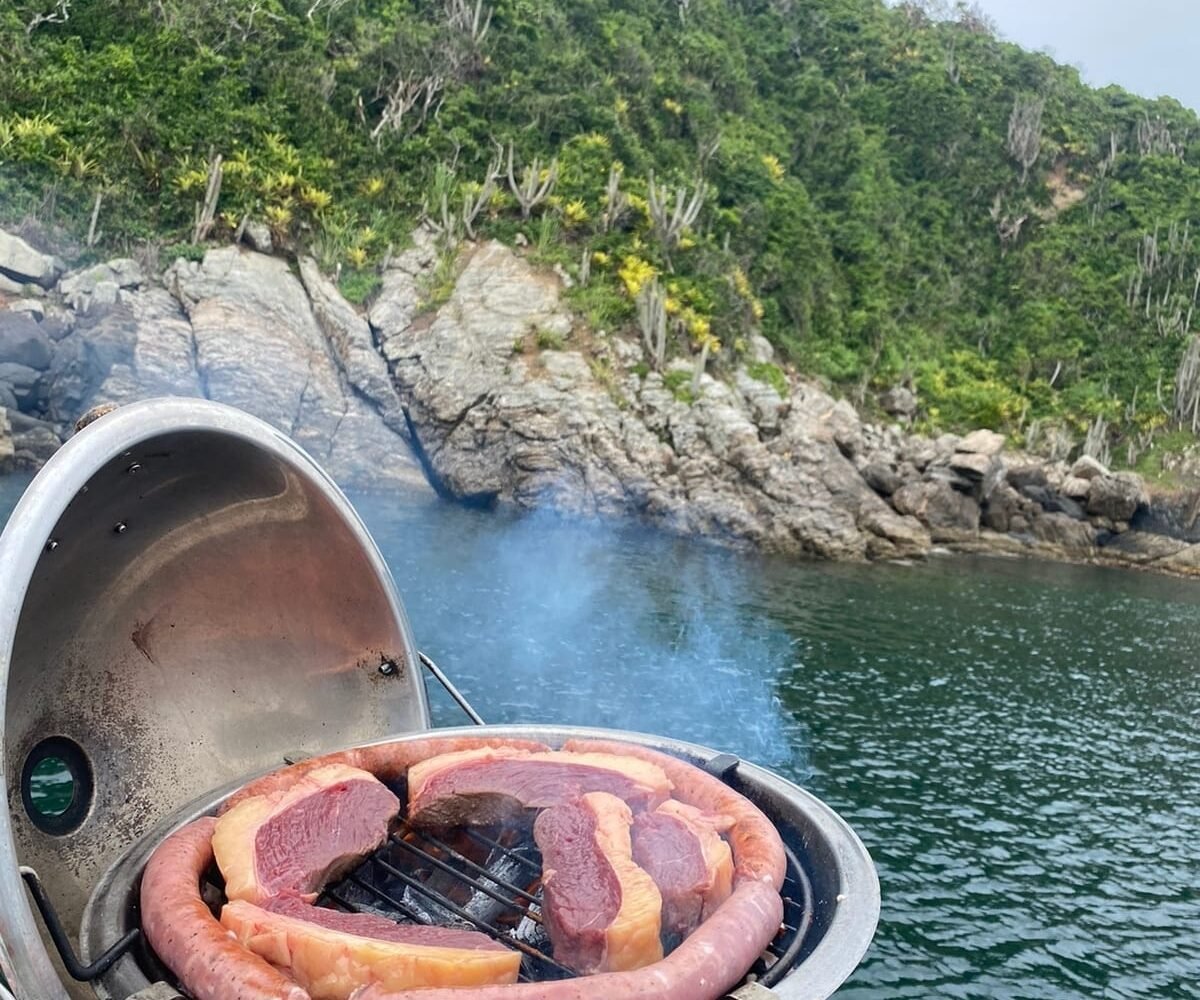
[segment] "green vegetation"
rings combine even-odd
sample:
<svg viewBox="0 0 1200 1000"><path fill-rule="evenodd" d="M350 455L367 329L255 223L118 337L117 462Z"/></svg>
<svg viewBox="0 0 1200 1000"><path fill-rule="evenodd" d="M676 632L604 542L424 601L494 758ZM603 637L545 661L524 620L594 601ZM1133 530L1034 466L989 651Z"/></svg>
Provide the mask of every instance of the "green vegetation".
<svg viewBox="0 0 1200 1000"><path fill-rule="evenodd" d="M696 396L691 384L693 380L693 374L683 370L674 370L663 376L663 384L673 395L676 400L690 405L695 402Z"/></svg>
<svg viewBox="0 0 1200 1000"><path fill-rule="evenodd" d="M752 363L747 365L747 373L756 380L767 384L774 388L782 400L786 399L789 393L786 375L780 367L770 362Z"/></svg>
<svg viewBox="0 0 1200 1000"><path fill-rule="evenodd" d="M761 331L788 362L863 397L900 381L917 388L926 429L992 425L1016 439L1079 444L1089 429L1102 428L1114 455L1135 463L1200 398L1200 349L1184 369L1200 277L1200 120L1176 102L1083 87L1075 70L998 40L971 8L939 21L915 3L890 8L875 0L107 0L10 0L0 10L0 216L34 216L83 236L99 195L100 250L128 251L153 240L190 254L194 244L232 239L248 216L265 222L284 249L308 249L360 299L371 293L370 272L424 216L449 248L458 238L490 236L527 244L534 258L574 276L573 302L596 328L635 327L637 295L657 277L669 317L668 355L692 354L720 368L736 359L735 344ZM453 262L442 267L428 298L437 303L453 280Z"/></svg>
<svg viewBox="0 0 1200 1000"><path fill-rule="evenodd" d="M565 345L565 339L561 334L547 330L538 330L535 339L537 347L542 350L562 350Z"/></svg>

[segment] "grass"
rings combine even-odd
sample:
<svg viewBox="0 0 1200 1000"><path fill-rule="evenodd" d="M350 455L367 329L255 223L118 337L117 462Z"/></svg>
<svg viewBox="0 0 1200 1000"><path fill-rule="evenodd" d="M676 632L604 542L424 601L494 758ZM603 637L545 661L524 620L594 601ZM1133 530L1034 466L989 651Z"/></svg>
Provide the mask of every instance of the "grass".
<svg viewBox="0 0 1200 1000"><path fill-rule="evenodd" d="M747 366L747 373L754 379L769 385L775 389L781 399L787 399L789 392L789 388L786 376L779 366L769 362L752 363Z"/></svg>
<svg viewBox="0 0 1200 1000"><path fill-rule="evenodd" d="M350 269L343 272L339 284L339 290L346 300L356 305L362 306L378 291L382 284L382 277L373 270L362 270Z"/></svg>
<svg viewBox="0 0 1200 1000"><path fill-rule="evenodd" d="M690 406L696 401L696 396L691 387L692 373L677 369L666 374L663 379L665 387L671 392L675 399Z"/></svg>
<svg viewBox="0 0 1200 1000"><path fill-rule="evenodd" d="M542 350L562 350L565 345L565 338L560 334L547 330L538 330L535 339L537 347Z"/></svg>

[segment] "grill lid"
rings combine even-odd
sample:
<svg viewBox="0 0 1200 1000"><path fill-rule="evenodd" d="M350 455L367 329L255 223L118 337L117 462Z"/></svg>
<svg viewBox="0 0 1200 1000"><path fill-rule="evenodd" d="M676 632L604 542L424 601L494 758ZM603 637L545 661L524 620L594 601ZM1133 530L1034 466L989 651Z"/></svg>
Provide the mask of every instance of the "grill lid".
<svg viewBox="0 0 1200 1000"><path fill-rule="evenodd" d="M160 399L129 405L94 422L64 446L32 482L0 539L0 770L11 807L0 814L0 947L9 980L49 1000L65 997L30 910L17 866L35 867L69 929L75 927L98 874L164 813L236 778L281 765L285 758L428 728L428 709L410 629L387 566L349 503L311 458L279 431L239 411L202 400Z"/></svg>

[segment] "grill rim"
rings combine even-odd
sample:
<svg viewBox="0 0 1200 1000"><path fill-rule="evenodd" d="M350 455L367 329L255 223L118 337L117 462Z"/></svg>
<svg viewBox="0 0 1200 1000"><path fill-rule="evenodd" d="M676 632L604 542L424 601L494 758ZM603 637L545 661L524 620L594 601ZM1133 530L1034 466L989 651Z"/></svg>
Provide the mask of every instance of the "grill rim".
<svg viewBox="0 0 1200 1000"><path fill-rule="evenodd" d="M832 916L814 943L811 932L797 964L769 989L780 1000L812 1000L830 997L858 966L871 943L879 919L881 899L877 873L869 853L855 832L835 811L811 793L762 766L743 760L738 767L736 789L758 805L776 825L794 828L807 856L827 854L834 883L823 890L814 885L814 896L832 909ZM210 795L160 820L129 850L100 876L85 908L80 933L80 946L84 962L103 951L124 926L127 896L120 887L136 886L148 857L164 838L197 818L210 814L255 775L214 790ZM588 727L522 724L442 729L361 744L371 746L433 737L484 736L539 740L556 747L573 738L618 740L665 752L701 767L720 754L709 747L658 735ZM150 983L135 958L127 954L93 986L99 1000L124 1000Z"/></svg>

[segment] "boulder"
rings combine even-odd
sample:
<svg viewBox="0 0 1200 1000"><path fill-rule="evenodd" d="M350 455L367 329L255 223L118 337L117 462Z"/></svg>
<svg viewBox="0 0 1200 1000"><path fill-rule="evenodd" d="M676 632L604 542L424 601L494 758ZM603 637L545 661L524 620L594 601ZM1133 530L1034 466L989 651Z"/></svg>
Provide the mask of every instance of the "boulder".
<svg viewBox="0 0 1200 1000"><path fill-rule="evenodd" d="M1063 513L1045 513L1032 520L1032 532L1038 540L1076 554L1081 554L1093 548L1097 537L1095 529L1084 521L1076 520Z"/></svg>
<svg viewBox="0 0 1200 1000"><path fill-rule="evenodd" d="M872 489L881 496L887 497L892 495L903 485L900 475L888 465L880 462L870 462L863 468L862 473L863 478Z"/></svg>
<svg viewBox="0 0 1200 1000"><path fill-rule="evenodd" d="M769 363L773 361L775 354L772 344L760 334L754 333L747 338L747 356L750 361L757 363Z"/></svg>
<svg viewBox="0 0 1200 1000"><path fill-rule="evenodd" d="M735 384L750 413L751 417L760 430L769 435L778 433L782 418L789 408L789 403L770 385L752 378L743 366L739 366L735 374Z"/></svg>
<svg viewBox="0 0 1200 1000"><path fill-rule="evenodd" d="M1098 477L1106 477L1110 475L1109 470L1093 457L1085 455L1079 458L1071 467L1069 475L1074 478L1089 481Z"/></svg>
<svg viewBox="0 0 1200 1000"><path fill-rule="evenodd" d="M1019 492L1023 493L1030 487L1046 488L1048 484L1047 474L1045 468L1038 464L1008 466L1005 477L1008 483Z"/></svg>
<svg viewBox="0 0 1200 1000"><path fill-rule="evenodd" d="M13 432L12 439L16 463L29 467L41 467L61 446L62 442L54 432L44 425L25 430Z"/></svg>
<svg viewBox="0 0 1200 1000"><path fill-rule="evenodd" d="M27 312L0 312L0 362L14 363L40 371L46 370L52 362L54 351L53 343L40 328L35 319Z"/></svg>
<svg viewBox="0 0 1200 1000"><path fill-rule="evenodd" d="M909 484L900 488L892 498L892 504L899 513L914 516L929 528L933 541L959 541L963 536L977 533L980 520L980 509L978 503L971 497L951 487L948 483L936 480Z"/></svg>
<svg viewBox="0 0 1200 1000"><path fill-rule="evenodd" d="M1032 503L1009 484L999 484L989 497L983 508L982 523L991 530L1001 533L1007 533L1014 530L1014 522L1021 520L1015 527L1025 530L1028 525L1027 512Z"/></svg>
<svg viewBox="0 0 1200 1000"><path fill-rule="evenodd" d="M1078 501L1086 501L1093 480L1086 478L1069 475L1063 481L1058 491L1063 495Z"/></svg>
<svg viewBox="0 0 1200 1000"><path fill-rule="evenodd" d="M69 305L78 312L85 313L95 306L113 305L117 302L122 291L137 288L146 281L140 267L133 259L119 258L87 268L64 277L59 284L60 293Z"/></svg>
<svg viewBox="0 0 1200 1000"><path fill-rule="evenodd" d="M265 223L251 218L245 224L242 237L244 242L257 252L264 254L271 254L274 249L273 237L269 226Z"/></svg>
<svg viewBox="0 0 1200 1000"><path fill-rule="evenodd" d="M0 386L6 386L11 392L19 408L25 410L32 408L38 398L38 390L41 373L27 366L10 362L0 362Z"/></svg>
<svg viewBox="0 0 1200 1000"><path fill-rule="evenodd" d="M240 407L284 431L321 460L332 476L344 485L381 488L402 487L429 489L419 464L406 442L382 416L376 401L352 384L338 357L357 358L350 366L360 373L354 338L365 336L367 327L361 325L346 335L351 338L336 349L325 335L302 284L284 260L230 246L207 252L202 263L177 261L165 276L186 310L187 362L177 373L197 379L205 396Z"/></svg>
<svg viewBox="0 0 1200 1000"><path fill-rule="evenodd" d="M1140 506L1148 502L1144 485L1140 477L1133 473L1122 472L1106 476L1098 476L1092 479L1087 496L1087 513L1107 518L1113 521L1129 521Z"/></svg>
<svg viewBox="0 0 1200 1000"><path fill-rule="evenodd" d="M47 289L53 287L65 268L59 258L38 252L21 238L0 230L0 273L19 284L31 283Z"/></svg>
<svg viewBox="0 0 1200 1000"><path fill-rule="evenodd" d="M914 392L903 386L896 386L889 389L881 395L879 402L882 410L892 416L909 419L917 412L918 402Z"/></svg>
<svg viewBox="0 0 1200 1000"><path fill-rule="evenodd" d="M987 456L994 456L999 454L1003 449L1005 441L1004 436L984 428L971 432L958 442L956 450L961 453L975 454Z"/></svg>

